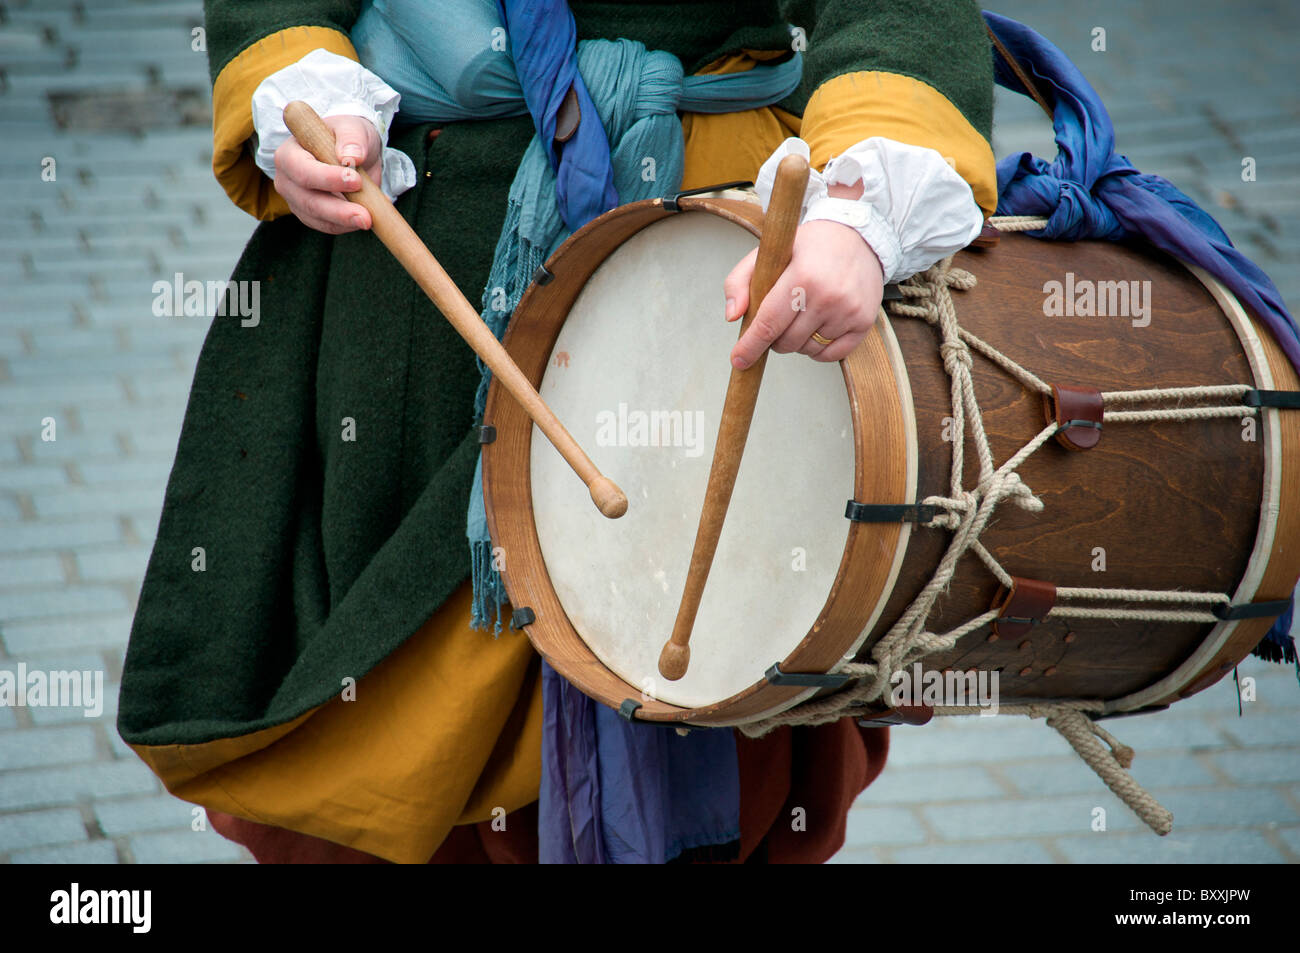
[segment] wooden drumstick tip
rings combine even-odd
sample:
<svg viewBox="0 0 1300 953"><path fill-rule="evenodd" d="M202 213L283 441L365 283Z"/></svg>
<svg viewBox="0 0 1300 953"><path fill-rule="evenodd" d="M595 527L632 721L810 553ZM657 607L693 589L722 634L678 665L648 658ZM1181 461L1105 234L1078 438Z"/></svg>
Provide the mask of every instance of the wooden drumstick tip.
<svg viewBox="0 0 1300 953"><path fill-rule="evenodd" d="M615 483L606 477L601 476L594 479L589 486L591 498L601 513L607 518L616 519L624 515L628 508L628 501L625 495Z"/></svg>
<svg viewBox="0 0 1300 953"><path fill-rule="evenodd" d="M690 655L690 649L688 644L678 644L670 640L665 645L661 653L658 665L659 670L662 676L671 681L676 681L684 676L689 665Z"/></svg>

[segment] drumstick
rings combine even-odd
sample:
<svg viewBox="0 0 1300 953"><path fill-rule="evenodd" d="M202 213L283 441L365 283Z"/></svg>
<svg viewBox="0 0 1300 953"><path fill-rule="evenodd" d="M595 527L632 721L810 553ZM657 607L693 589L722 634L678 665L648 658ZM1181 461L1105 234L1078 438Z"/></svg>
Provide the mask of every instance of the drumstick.
<svg viewBox="0 0 1300 953"><path fill-rule="evenodd" d="M373 231L524 410L588 487L593 501L604 516L615 519L625 514L628 503L623 491L602 474L546 404L450 277L376 184L359 168L360 190L342 195L370 212ZM334 134L307 103L295 100L284 108L285 123L301 145L321 162L338 166Z"/></svg>
<svg viewBox="0 0 1300 953"><path fill-rule="evenodd" d="M668 680L678 680L685 674L689 663L689 641L736 480L757 399L767 355L765 350L749 368L731 370L708 482L683 596L671 636L659 658L659 672ZM741 337L749 329L761 304L790 261L809 172L807 161L798 155L786 156L778 166L769 206L764 219L754 272L751 279L749 304L740 329Z"/></svg>

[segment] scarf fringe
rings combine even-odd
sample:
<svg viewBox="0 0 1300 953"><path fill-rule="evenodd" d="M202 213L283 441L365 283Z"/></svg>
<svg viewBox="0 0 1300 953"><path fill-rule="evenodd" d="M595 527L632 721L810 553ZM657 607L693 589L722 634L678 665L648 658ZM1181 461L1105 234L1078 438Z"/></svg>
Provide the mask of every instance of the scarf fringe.
<svg viewBox="0 0 1300 953"><path fill-rule="evenodd" d="M473 589L471 628L481 631L487 631L493 613L495 617L492 630L494 636L499 636L502 630L502 607L507 598L500 575L493 565L493 548L490 541L471 541L471 578Z"/></svg>
<svg viewBox="0 0 1300 953"><path fill-rule="evenodd" d="M1296 665L1300 673L1300 662L1297 657L1295 640L1291 633L1294 614L1294 601L1274 623L1264 637L1252 651L1252 655L1266 661L1279 664L1288 663Z"/></svg>
<svg viewBox="0 0 1300 953"><path fill-rule="evenodd" d="M505 222L494 254L493 263L481 303L481 317L497 339L501 339L518 304L537 269L544 261L546 249L540 248L520 233L523 211L522 203L513 197L508 205ZM493 546L487 524L481 479L476 479L472 488L467 524L471 561L472 605L471 628L485 632L494 614L493 634L498 637L502 629L501 608L507 597L503 581L494 564ZM481 359L476 358L481 376L475 397L474 410L475 422L481 422L492 377L490 370ZM481 452L476 473L481 473Z"/></svg>

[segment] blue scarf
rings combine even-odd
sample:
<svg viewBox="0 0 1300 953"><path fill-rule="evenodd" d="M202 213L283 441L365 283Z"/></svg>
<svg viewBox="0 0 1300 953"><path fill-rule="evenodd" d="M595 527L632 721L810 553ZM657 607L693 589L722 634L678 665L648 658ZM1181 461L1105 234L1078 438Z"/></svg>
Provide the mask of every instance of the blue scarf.
<svg viewBox="0 0 1300 953"><path fill-rule="evenodd" d="M1065 54L1034 30L1003 16L984 10L984 19L1004 46L1032 78L1052 109L1058 155L1050 162L1028 153L1004 157L998 164L998 214L1047 216L1046 228L1026 233L1040 238L1072 241L1087 239L1141 239L1179 259L1200 266L1224 284L1271 332L1292 363L1300 370L1300 332L1268 275L1236 249L1218 223L1186 195L1161 176L1140 173L1124 156L1114 153L1115 132L1107 111L1092 87ZM1253 654L1274 661L1298 662L1291 627L1295 601L1276 621ZM1011 91L1030 95L1001 57L995 57L995 82Z"/></svg>

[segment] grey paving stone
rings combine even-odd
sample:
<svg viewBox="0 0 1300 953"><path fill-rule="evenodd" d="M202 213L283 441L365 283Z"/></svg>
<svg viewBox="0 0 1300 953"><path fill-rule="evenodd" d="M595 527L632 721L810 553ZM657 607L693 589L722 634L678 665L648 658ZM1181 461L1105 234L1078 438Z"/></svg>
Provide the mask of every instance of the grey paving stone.
<svg viewBox="0 0 1300 953"><path fill-rule="evenodd" d="M1108 729L1121 741L1140 752L1151 752L1170 749L1176 750L1224 748L1232 743L1223 730L1215 724L1200 716L1174 718L1166 717L1171 712L1155 712L1114 722Z"/></svg>
<svg viewBox="0 0 1300 953"><path fill-rule="evenodd" d="M106 672L104 676L102 691L89 703L84 703L79 707L42 707L29 709L32 724L37 727L97 723L101 724L109 731L115 731L120 685L111 680ZM92 672L92 687L97 677L94 673L103 669L77 669Z"/></svg>
<svg viewBox="0 0 1300 953"><path fill-rule="evenodd" d="M1300 781L1300 752L1293 748L1285 749L1261 749L1226 751L1214 754L1213 763L1232 781L1240 785L1253 785Z"/></svg>
<svg viewBox="0 0 1300 953"><path fill-rule="evenodd" d="M156 429L137 429L129 432L129 440L136 453L157 455L167 460L169 469L175 454L181 429L179 420L173 427Z"/></svg>
<svg viewBox="0 0 1300 953"><path fill-rule="evenodd" d="M57 465L19 465L15 466L0 466L0 490L21 490L26 491L44 489L55 486L62 486L68 483L67 473L64 467Z"/></svg>
<svg viewBox="0 0 1300 953"><path fill-rule="evenodd" d="M87 373L88 358L82 354L64 355L36 355L11 364L10 373L16 382L53 377L77 376ZM175 370L176 364L169 354L120 352L108 354L99 354L94 357L94 369L97 374L167 372Z"/></svg>
<svg viewBox="0 0 1300 953"><path fill-rule="evenodd" d="M72 650L62 649L42 649L29 654L25 652L22 658L12 657L0 660L0 671L13 671L20 662L26 664L29 670L35 668L47 670L96 670L105 668L104 652L81 648Z"/></svg>
<svg viewBox="0 0 1300 953"><path fill-rule="evenodd" d="M120 341L115 331L99 328L83 328L44 330L36 329L31 335L36 353L75 353L88 352L96 354L118 350L120 346Z"/></svg>
<svg viewBox="0 0 1300 953"><path fill-rule="evenodd" d="M1166 789L1155 787L1147 790L1173 813L1175 828L1182 830L1210 827L1229 827L1238 828L1300 823L1300 814L1281 793L1265 788L1254 788L1248 797L1243 797L1240 787L1221 787L1208 790Z"/></svg>
<svg viewBox="0 0 1300 953"><path fill-rule="evenodd" d="M1053 834L1069 834L1089 831L1097 808L1105 809L1107 827L1112 830L1136 829L1141 823L1103 786L1095 796L1087 795L1062 796L1051 798L1027 798L964 802L937 806L924 806L920 810L927 823L945 840L952 841L1026 837Z"/></svg>
<svg viewBox="0 0 1300 953"><path fill-rule="evenodd" d="M116 730L108 732L108 740L110 748L115 758L125 760L136 760L138 757L126 742L121 737Z"/></svg>
<svg viewBox="0 0 1300 953"><path fill-rule="evenodd" d="M161 433L179 434L184 411L184 407L121 405L116 407L100 406L81 410L80 415L84 429L88 432L113 433L130 435L135 446L141 446L140 436Z"/></svg>
<svg viewBox="0 0 1300 953"><path fill-rule="evenodd" d="M1294 711L1262 712L1257 714L1247 710L1246 717L1225 721L1222 725L1223 730L1239 745L1250 747L1273 747L1289 745L1295 747L1296 757L1300 758L1300 720Z"/></svg>
<svg viewBox="0 0 1300 953"><path fill-rule="evenodd" d="M92 702L79 707L29 707L27 710L32 726L41 727L63 725L79 725L99 723L111 726L116 719L118 686L105 684L103 694L95 696Z"/></svg>
<svg viewBox="0 0 1300 953"><path fill-rule="evenodd" d="M161 480L156 484L144 486L134 485L120 485L112 487L67 487L54 491L35 491L30 494L38 518L55 517L68 517L107 513L155 512L161 509L164 493L164 486Z"/></svg>
<svg viewBox="0 0 1300 953"><path fill-rule="evenodd" d="M924 843L930 837L920 822L916 813L906 808L890 806L874 806L868 801L859 801L850 811L847 818L846 843L856 846L868 846Z"/></svg>
<svg viewBox="0 0 1300 953"><path fill-rule="evenodd" d="M87 618L22 622L7 621L0 623L0 636L6 650L12 655L27 658L33 656L48 656L52 653L64 653L71 649L96 648L120 648L126 644L131 622L130 612L115 612L95 615Z"/></svg>
<svg viewBox="0 0 1300 953"><path fill-rule="evenodd" d="M128 384L134 396L139 400L145 402L164 401L176 406L186 406L194 376L190 373L182 375L132 377L128 379ZM193 360L198 358L198 341L193 349Z"/></svg>
<svg viewBox="0 0 1300 953"><path fill-rule="evenodd" d="M76 36L84 39L75 45L87 45L90 49L110 50L122 57L135 55L149 61L160 52L165 53L170 50L180 50L190 56L190 31L177 24L167 28L156 28L149 20L137 21L128 28L117 28L101 21L95 29L77 30ZM109 58L104 60L105 64L118 62Z"/></svg>
<svg viewBox="0 0 1300 953"><path fill-rule="evenodd" d="M874 805L899 803L908 804L997 797L1004 793L1003 789L982 765L921 765L897 769L889 766L871 786L869 802Z"/></svg>
<svg viewBox="0 0 1300 953"><path fill-rule="evenodd" d="M1070 863L1092 864L1129 863L1181 864L1186 863L1240 864L1247 863L1279 863L1286 859L1260 832L1250 830L1182 832L1177 829L1162 838L1146 830L1137 833L1103 832L1085 836L1059 838L1053 843L1067 858Z"/></svg>
<svg viewBox="0 0 1300 953"><path fill-rule="evenodd" d="M68 805L90 797L95 799L156 794L160 789L160 782L144 764L132 755L132 760L98 762L67 767L8 771L0 776L0 812Z"/></svg>
<svg viewBox="0 0 1300 953"><path fill-rule="evenodd" d="M1294 671L1282 666L1269 666L1266 670L1257 667L1248 673L1256 679L1256 700L1253 704L1264 710L1293 709L1300 704L1300 691ZM1242 673L1249 671L1243 667Z"/></svg>
<svg viewBox="0 0 1300 953"><path fill-rule="evenodd" d="M58 864L62 865L101 864L118 864L120 860L115 843L105 840L92 840L84 843L54 847L36 848L14 852L10 857L10 862L14 864Z"/></svg>
<svg viewBox="0 0 1300 953"><path fill-rule="evenodd" d="M912 732L895 731L891 736L890 763L897 766L961 763L975 759L986 762L1020 760L1029 757L1059 755L1070 751L1068 744L1054 731L1040 722L1031 722L1027 719L999 716L992 718L945 718L938 724L933 724Z"/></svg>
<svg viewBox="0 0 1300 953"><path fill-rule="evenodd" d="M168 795L141 799L103 801L96 804L95 816L101 830L109 837L149 831L184 828L186 833L190 832L195 810L203 810L194 805Z"/></svg>
<svg viewBox="0 0 1300 953"><path fill-rule="evenodd" d="M27 353L26 345L16 330L0 333L0 358L13 359Z"/></svg>
<svg viewBox="0 0 1300 953"><path fill-rule="evenodd" d="M61 409L78 403L121 400L123 396L122 388L113 378L36 379L26 378L0 384L0 398L11 409L25 408L28 412L22 415L26 422L22 432L39 436L44 426L42 421L45 416L51 416L56 420L55 441L45 441L56 443L62 438L59 433L66 415Z"/></svg>
<svg viewBox="0 0 1300 953"><path fill-rule="evenodd" d="M95 741L93 728L86 726L74 726L30 730L0 735L0 772L30 767L86 762L94 759Z"/></svg>
<svg viewBox="0 0 1300 953"><path fill-rule="evenodd" d="M187 830L180 832L173 832L142 834L131 838L129 844L136 863L145 864L162 864L241 861L246 855L240 847L210 830L199 832Z"/></svg>
<svg viewBox="0 0 1300 953"><path fill-rule="evenodd" d="M0 852L7 852L35 846L59 844L87 840L86 828L78 811L72 810L52 810L20 814L0 815Z"/></svg>
<svg viewBox="0 0 1300 953"><path fill-rule="evenodd" d="M117 460L93 461L79 464L78 470L83 480L89 485L106 484L146 484L157 485L166 479L168 469L162 468L161 474L159 464L153 459L115 459Z"/></svg>
<svg viewBox="0 0 1300 953"><path fill-rule="evenodd" d="M1039 758L1029 762L1007 764L1000 769L1002 774L1021 794L1038 797L1065 794L1090 794L1103 788L1103 782L1078 756L1070 755L1057 758ZM1138 752L1131 771L1135 779L1144 786L1209 786L1217 783L1219 779L1192 755L1184 753L1153 754Z"/></svg>
<svg viewBox="0 0 1300 953"><path fill-rule="evenodd" d="M43 310L40 320L48 326L73 326L78 323L71 301L50 302ZM0 327L16 328L29 326L33 320L29 309L6 308L0 304Z"/></svg>
<svg viewBox="0 0 1300 953"><path fill-rule="evenodd" d="M115 547L109 550L85 552L77 553L76 560L79 576L83 581L92 582L124 581L138 585L143 578L151 550L143 545L130 547ZM161 503L161 490L158 498Z"/></svg>
<svg viewBox="0 0 1300 953"><path fill-rule="evenodd" d="M1046 864L1055 862L1051 855L1041 844L1027 840L1008 840L993 842L973 842L958 844L937 844L914 847L895 848L891 852L891 859L896 863L926 864Z"/></svg>
<svg viewBox="0 0 1300 953"><path fill-rule="evenodd" d="M110 462L121 459L123 452L121 442L114 434L101 432L90 433L69 431L66 421L61 429L56 430L56 439L51 441L42 440L35 436L26 438L26 450L34 460L45 462L76 462L84 479L91 482L85 475L87 467L94 468L97 461ZM113 397L121 396L119 389Z"/></svg>
<svg viewBox="0 0 1300 953"><path fill-rule="evenodd" d="M67 74L48 74L36 75L14 74L8 78L8 93L18 101L31 101L40 102L46 94L57 92L78 92L99 88L111 88L116 90L146 92L150 86L148 74L144 63L124 63L116 68L105 67L93 73L78 71Z"/></svg>
<svg viewBox="0 0 1300 953"><path fill-rule="evenodd" d="M1296 855L1296 859L1300 859L1300 826L1288 827L1279 829L1276 833L1283 841L1292 854Z"/></svg>
<svg viewBox="0 0 1300 953"><path fill-rule="evenodd" d="M65 586L60 588L34 589L18 592L0 592L0 618L5 621L68 616L100 612L114 612L130 609L127 601L120 590L114 588L82 586L74 587Z"/></svg>

